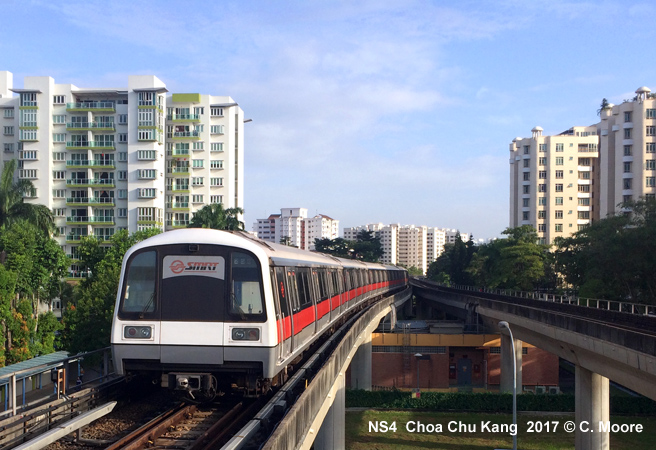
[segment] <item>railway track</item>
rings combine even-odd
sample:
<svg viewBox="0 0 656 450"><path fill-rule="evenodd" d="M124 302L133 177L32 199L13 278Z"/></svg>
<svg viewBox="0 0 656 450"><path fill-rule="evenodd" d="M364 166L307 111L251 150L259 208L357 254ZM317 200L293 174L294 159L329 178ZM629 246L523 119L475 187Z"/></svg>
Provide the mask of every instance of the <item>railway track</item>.
<svg viewBox="0 0 656 450"><path fill-rule="evenodd" d="M262 406L262 400L249 402L243 400L237 403L216 404L205 406L181 403L164 412L141 427L106 448L110 450L169 449L191 450L214 449L228 439L246 417L254 415Z"/></svg>

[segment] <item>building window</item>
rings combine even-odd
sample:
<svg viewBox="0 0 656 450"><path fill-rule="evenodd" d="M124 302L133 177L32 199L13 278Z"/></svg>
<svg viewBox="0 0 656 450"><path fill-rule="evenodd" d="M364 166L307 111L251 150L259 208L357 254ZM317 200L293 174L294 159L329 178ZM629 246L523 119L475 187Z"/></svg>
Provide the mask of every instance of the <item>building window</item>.
<svg viewBox="0 0 656 450"><path fill-rule="evenodd" d="M62 143L66 142L66 134L64 133L53 133L53 143Z"/></svg>
<svg viewBox="0 0 656 450"><path fill-rule="evenodd" d="M632 113L631 111L628 111L624 112L624 122L632 122Z"/></svg>
<svg viewBox="0 0 656 450"><path fill-rule="evenodd" d="M631 139L632 135L632 129L630 128L625 128L624 131L624 139Z"/></svg>
<svg viewBox="0 0 656 450"><path fill-rule="evenodd" d="M624 145L624 156L631 156L632 154L632 145Z"/></svg>
<svg viewBox="0 0 656 450"><path fill-rule="evenodd" d="M210 168L213 169L223 169L223 160L211 160L210 163Z"/></svg>
<svg viewBox="0 0 656 450"><path fill-rule="evenodd" d="M54 115L52 116L53 120L53 124L57 125L60 124L65 124L66 122L66 115Z"/></svg>
<svg viewBox="0 0 656 450"><path fill-rule="evenodd" d="M546 224L542 223L540 224L538 224L538 232L546 232Z"/></svg>
<svg viewBox="0 0 656 450"><path fill-rule="evenodd" d="M525 168L529 168L530 166L530 158L528 159L524 159L523 162L523 167Z"/></svg>
<svg viewBox="0 0 656 450"><path fill-rule="evenodd" d="M127 143L128 141L128 134L126 133L119 133L117 136L117 141L120 143Z"/></svg>
<svg viewBox="0 0 656 450"><path fill-rule="evenodd" d="M210 203L214 204L223 203L223 196L221 195L211 195L210 198Z"/></svg>
<svg viewBox="0 0 656 450"><path fill-rule="evenodd" d="M547 161L547 158L545 157L539 157L539 165L546 165Z"/></svg>
<svg viewBox="0 0 656 450"><path fill-rule="evenodd" d="M138 189L138 192L139 198L155 198L156 196L156 189L154 188L140 188L142 189Z"/></svg>
<svg viewBox="0 0 656 450"><path fill-rule="evenodd" d="M546 197L539 197L538 200L538 205L543 206L545 206L547 204Z"/></svg>
<svg viewBox="0 0 656 450"><path fill-rule="evenodd" d="M546 184L539 184L538 187L538 192L546 192L547 190Z"/></svg>
<svg viewBox="0 0 656 450"><path fill-rule="evenodd" d="M557 184L555 184L555 192L563 192L563 184L561 183Z"/></svg>
<svg viewBox="0 0 656 450"><path fill-rule="evenodd" d="M210 185L213 186L223 186L223 178L211 178L210 181Z"/></svg>
<svg viewBox="0 0 656 450"><path fill-rule="evenodd" d="M588 211L578 211L577 214L577 218L580 219L590 219L590 212Z"/></svg>
<svg viewBox="0 0 656 450"><path fill-rule="evenodd" d="M53 198L65 198L66 196L66 190L64 189L53 189Z"/></svg>
<svg viewBox="0 0 656 450"><path fill-rule="evenodd" d="M538 212L538 219L545 219L546 217L546 212L545 210L541 210L539 211Z"/></svg>
<svg viewBox="0 0 656 450"><path fill-rule="evenodd" d="M653 160L646 160L645 169L648 170L656 170L656 160L651 159Z"/></svg>
<svg viewBox="0 0 656 450"><path fill-rule="evenodd" d="M204 115L204 107L194 107L194 114L197 115Z"/></svg>
<svg viewBox="0 0 656 450"><path fill-rule="evenodd" d="M36 179L38 178L38 174L37 169L21 169L23 170L19 170L19 179Z"/></svg>
<svg viewBox="0 0 656 450"><path fill-rule="evenodd" d="M581 206L589 206L590 204L590 198L579 198L578 201L578 205Z"/></svg>
<svg viewBox="0 0 656 450"><path fill-rule="evenodd" d="M632 189L632 179L630 178L626 178L628 179L623 179L623 189Z"/></svg>
<svg viewBox="0 0 656 450"><path fill-rule="evenodd" d="M556 210L555 213L555 219L562 219L563 217L563 211L561 210Z"/></svg>
<svg viewBox="0 0 656 450"><path fill-rule="evenodd" d="M192 167L195 168L203 168L204 166L204 160L200 159L196 159L192 160Z"/></svg>
<svg viewBox="0 0 656 450"><path fill-rule="evenodd" d="M578 185L578 192L585 193L589 193L590 191L590 185L588 184L584 185Z"/></svg>
<svg viewBox="0 0 656 450"><path fill-rule="evenodd" d="M117 173L117 177L119 181L123 181L127 180L127 171L118 171Z"/></svg>
<svg viewBox="0 0 656 450"><path fill-rule="evenodd" d="M118 114L118 124L125 125L127 124L128 120L128 115L126 114Z"/></svg>
<svg viewBox="0 0 656 450"><path fill-rule="evenodd" d="M37 99L37 93L33 92L34 93L21 93L20 96L20 106L38 106Z"/></svg>
<svg viewBox="0 0 656 450"><path fill-rule="evenodd" d="M12 126L4 126L3 129L3 134L5 135L9 135L13 136L14 134L14 127Z"/></svg>
<svg viewBox="0 0 656 450"><path fill-rule="evenodd" d="M556 152L563 152L564 150L564 144L562 143L557 143L556 146Z"/></svg>
<svg viewBox="0 0 656 450"><path fill-rule="evenodd" d="M203 186L204 184L204 177L192 177L192 186Z"/></svg>
<svg viewBox="0 0 656 450"><path fill-rule="evenodd" d="M66 215L66 209L64 208L55 208L51 211L53 211L53 216L58 217L65 217Z"/></svg>
<svg viewBox="0 0 656 450"><path fill-rule="evenodd" d="M656 136L656 126L646 126L646 136Z"/></svg>
<svg viewBox="0 0 656 450"><path fill-rule="evenodd" d="M224 134L224 125L211 125L210 130L211 134Z"/></svg>
<svg viewBox="0 0 656 450"><path fill-rule="evenodd" d="M523 175L523 181L530 181L530 172L524 172Z"/></svg>
<svg viewBox="0 0 656 450"><path fill-rule="evenodd" d="M556 157L555 162L556 165L563 165L564 163L564 158L562 157Z"/></svg>
<svg viewBox="0 0 656 450"><path fill-rule="evenodd" d="M547 144L539 144L539 151L542 152L546 152L547 150Z"/></svg>
<svg viewBox="0 0 656 450"><path fill-rule="evenodd" d="M591 172L587 171L579 171L578 174L578 179L589 180L591 177Z"/></svg>
<svg viewBox="0 0 656 450"><path fill-rule="evenodd" d="M523 205L523 207L529 207L530 205L530 198L524 198L522 199Z"/></svg>
<svg viewBox="0 0 656 450"><path fill-rule="evenodd" d="M192 150L203 150L204 148L204 142L193 142Z"/></svg>
<svg viewBox="0 0 656 450"><path fill-rule="evenodd" d="M65 99L65 95L54 95L53 98L53 104L64 104L66 103Z"/></svg>
<svg viewBox="0 0 656 450"><path fill-rule="evenodd" d="M22 160L36 160L38 159L38 155L36 150L24 150L19 152L19 159Z"/></svg>
<svg viewBox="0 0 656 450"><path fill-rule="evenodd" d="M14 109L12 108L6 108L8 109L4 109L3 116L5 118L13 118L14 116Z"/></svg>
<svg viewBox="0 0 656 450"><path fill-rule="evenodd" d="M123 218L127 217L127 208L118 208L117 211L117 217L122 218Z"/></svg>
<svg viewBox="0 0 656 450"><path fill-rule="evenodd" d="M623 166L624 173L631 173L632 171L632 163L630 162L625 162L624 161Z"/></svg>
<svg viewBox="0 0 656 450"><path fill-rule="evenodd" d="M212 107L211 110L211 116L218 117L216 116L220 117L224 115L223 110L223 108L217 107Z"/></svg>
<svg viewBox="0 0 656 450"><path fill-rule="evenodd" d="M203 203L203 195L193 195L192 198L192 202L195 203Z"/></svg>
<svg viewBox="0 0 656 450"><path fill-rule="evenodd" d="M128 153L126 152L118 152L118 156L117 160L120 162L127 162L128 158Z"/></svg>
<svg viewBox="0 0 656 450"><path fill-rule="evenodd" d="M529 219L529 212L527 211L523 211L522 214L522 220L524 221L528 221Z"/></svg>
<svg viewBox="0 0 656 450"><path fill-rule="evenodd" d="M139 169L138 172L138 178L141 179L155 179L157 171L154 169Z"/></svg>
<svg viewBox="0 0 656 450"><path fill-rule="evenodd" d="M563 199L565 198L561 197L555 197L555 204L558 205L563 205Z"/></svg>
<svg viewBox="0 0 656 450"><path fill-rule="evenodd" d="M656 187L656 177L646 177L646 187Z"/></svg>
<svg viewBox="0 0 656 450"><path fill-rule="evenodd" d="M56 180L62 180L66 179L66 172L64 171L53 171L53 179Z"/></svg>
<svg viewBox="0 0 656 450"><path fill-rule="evenodd" d="M563 170L556 170L555 173L555 178L558 179L562 179L563 177Z"/></svg>
<svg viewBox="0 0 656 450"><path fill-rule="evenodd" d="M14 144L12 143L4 143L4 152L7 153L13 153L14 151Z"/></svg>
<svg viewBox="0 0 656 450"><path fill-rule="evenodd" d="M656 143L646 143L646 152L649 153L656 153Z"/></svg>
<svg viewBox="0 0 656 450"><path fill-rule="evenodd" d="M647 109L646 112L646 117L647 119L651 119L656 118L656 109Z"/></svg>
<svg viewBox="0 0 656 450"><path fill-rule="evenodd" d="M555 232L562 232L563 230L563 225L561 224L555 224Z"/></svg>
<svg viewBox="0 0 656 450"><path fill-rule="evenodd" d="M20 130L20 134L19 138L20 140L29 141L36 141L37 139L37 130Z"/></svg>

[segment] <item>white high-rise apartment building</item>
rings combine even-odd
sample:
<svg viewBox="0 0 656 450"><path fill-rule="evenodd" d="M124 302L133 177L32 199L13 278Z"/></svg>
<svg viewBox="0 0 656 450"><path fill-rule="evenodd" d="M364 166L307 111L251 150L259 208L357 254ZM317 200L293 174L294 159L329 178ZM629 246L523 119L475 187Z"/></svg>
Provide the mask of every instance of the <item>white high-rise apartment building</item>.
<svg viewBox="0 0 656 450"><path fill-rule="evenodd" d="M150 227L159 227L166 230L186 226L194 211L209 203L223 203L226 208L243 206L243 112L231 98L196 94L173 94L168 96L165 84L155 76L128 76L128 88L79 88L70 84L56 84L52 77L25 77L23 89L13 88L13 74L0 70L0 107L2 162L18 158L18 178L31 180L36 188L35 195L26 201L47 205L53 211L62 249L75 260L78 246L82 237L92 235L107 241L119 228L134 231Z"/></svg>
<svg viewBox="0 0 656 450"><path fill-rule="evenodd" d="M589 224L598 216L599 182L595 182L595 174L599 172L599 160L597 126L574 127L560 134L552 136L543 136L541 127L532 128L532 138L516 138L510 145L510 228L529 224L536 229L541 243L551 244L556 237L566 237Z"/></svg>
<svg viewBox="0 0 656 450"><path fill-rule="evenodd" d="M380 262L387 264L399 264L409 267L416 267L426 272L428 265L443 253L446 240L446 231L439 228L421 226L417 228L413 225L403 226L396 224L385 225L378 223L343 229L345 240L356 240L358 233L363 230L373 232L375 237L380 239L383 252Z"/></svg>
<svg viewBox="0 0 656 450"><path fill-rule="evenodd" d="M611 105L600 111L601 120L598 124L601 159L599 176L602 182L600 184L599 214L601 218L620 211L617 205L630 200L637 200L641 197L652 198L656 195L656 96L652 96L649 88L641 87L636 92L636 97L619 105Z"/></svg>
<svg viewBox="0 0 656 450"><path fill-rule="evenodd" d="M305 208L281 208L281 214L273 214L265 219L257 219L253 226L253 231L258 238L271 242L279 243L285 239L289 239L289 245L303 249L314 250L314 240L323 238L334 239L338 237L338 233L339 221L332 218L326 215L319 214L308 219L308 210Z"/></svg>

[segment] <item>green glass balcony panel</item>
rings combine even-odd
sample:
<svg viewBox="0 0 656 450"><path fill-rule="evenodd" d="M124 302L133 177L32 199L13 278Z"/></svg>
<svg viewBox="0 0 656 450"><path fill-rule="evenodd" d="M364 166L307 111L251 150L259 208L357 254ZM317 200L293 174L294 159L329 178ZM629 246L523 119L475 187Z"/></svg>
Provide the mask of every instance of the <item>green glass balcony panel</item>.
<svg viewBox="0 0 656 450"><path fill-rule="evenodd" d="M114 217L96 216L70 216L66 218L67 224L91 225L94 224L114 224Z"/></svg>
<svg viewBox="0 0 656 450"><path fill-rule="evenodd" d="M199 122L200 120L200 115L196 114L173 114L171 115L167 115L167 119L168 121L177 122Z"/></svg>
<svg viewBox="0 0 656 450"><path fill-rule="evenodd" d="M101 112L115 112L115 102L78 102L74 103L67 103L66 107L67 111L71 111L74 112L78 111L80 112L84 111Z"/></svg>
<svg viewBox="0 0 656 450"><path fill-rule="evenodd" d="M199 103L201 100L201 95L198 93L180 93L176 94L172 94L171 101L175 103Z"/></svg>
<svg viewBox="0 0 656 450"><path fill-rule="evenodd" d="M113 122L102 123L92 122L86 122L82 123L67 123L67 130L90 131L115 131L115 126Z"/></svg>
<svg viewBox="0 0 656 450"><path fill-rule="evenodd" d="M67 186L82 187L115 187L115 180L111 179L67 179L66 182Z"/></svg>
<svg viewBox="0 0 656 450"><path fill-rule="evenodd" d="M190 139L195 140L200 139L200 132L194 131L185 131L183 132L173 132L172 137L174 139Z"/></svg>
<svg viewBox="0 0 656 450"><path fill-rule="evenodd" d="M115 202L115 199L111 197L70 197L66 199L67 205L71 206L80 205L109 206L113 206Z"/></svg>
<svg viewBox="0 0 656 450"><path fill-rule="evenodd" d="M66 160L66 168L82 168L115 169L115 161L111 160L110 161L98 160Z"/></svg>
<svg viewBox="0 0 656 450"><path fill-rule="evenodd" d="M88 149L95 150L115 150L115 143L112 141L108 142L104 141L77 141L73 142L69 141L65 143L67 149L78 150Z"/></svg>

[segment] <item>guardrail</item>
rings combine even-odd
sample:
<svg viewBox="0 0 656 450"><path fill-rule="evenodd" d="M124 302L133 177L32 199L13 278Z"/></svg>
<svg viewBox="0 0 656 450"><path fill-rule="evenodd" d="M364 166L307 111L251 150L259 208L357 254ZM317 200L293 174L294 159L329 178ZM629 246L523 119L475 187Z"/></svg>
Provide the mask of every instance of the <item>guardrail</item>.
<svg viewBox="0 0 656 450"><path fill-rule="evenodd" d="M439 286L473 292L489 293L499 295L537 300L588 307L592 308L638 315L656 316L656 306L644 304L613 300L587 298L569 294L559 295L546 293L521 291L501 289L493 289L482 287L459 285L453 284L449 285L428 280L423 279L420 281Z"/></svg>

